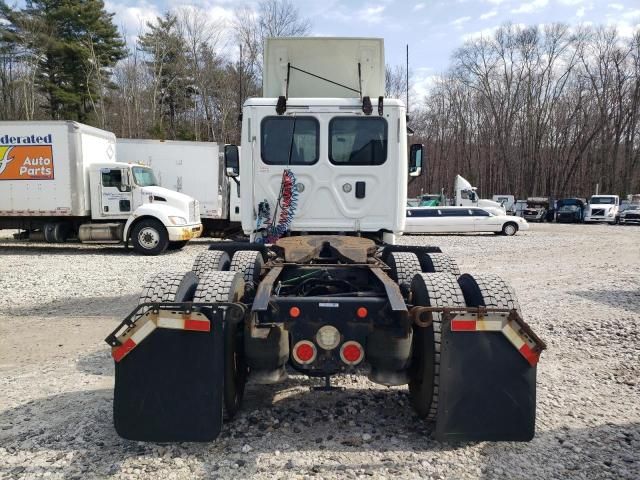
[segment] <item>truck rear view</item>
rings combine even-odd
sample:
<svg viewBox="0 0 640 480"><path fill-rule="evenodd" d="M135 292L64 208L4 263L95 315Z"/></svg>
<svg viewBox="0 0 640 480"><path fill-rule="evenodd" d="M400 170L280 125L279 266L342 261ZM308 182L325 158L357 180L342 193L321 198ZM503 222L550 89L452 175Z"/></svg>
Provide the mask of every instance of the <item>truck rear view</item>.
<svg viewBox="0 0 640 480"><path fill-rule="evenodd" d="M435 437L442 440L529 440L534 436L536 367L545 345L525 323L513 290L497 275L460 273L457 263L438 248L395 244L404 227L407 176L420 175L423 149L420 144L407 147L406 109L400 100L383 98L384 58L380 39L268 39L265 52L265 98L247 100L243 112L242 157L231 147L226 149L228 175L241 175L242 225L252 242L217 242L195 259L192 271L158 274L145 286L138 306L107 339L116 365L114 420L117 432L127 439L161 441L210 441L219 435L224 415L229 421L241 407L245 383L279 383L293 372L324 379L324 389L331 389L331 376L347 372L364 374L373 382L387 386L406 385L416 415L435 424Z"/></svg>

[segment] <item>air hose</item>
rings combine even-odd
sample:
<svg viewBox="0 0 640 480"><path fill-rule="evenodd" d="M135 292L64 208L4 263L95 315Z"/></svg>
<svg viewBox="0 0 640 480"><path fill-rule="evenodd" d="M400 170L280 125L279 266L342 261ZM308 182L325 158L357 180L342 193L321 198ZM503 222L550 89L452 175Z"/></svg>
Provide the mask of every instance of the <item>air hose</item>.
<svg viewBox="0 0 640 480"><path fill-rule="evenodd" d="M293 172L289 169L285 169L283 172L279 194L274 211L273 218L271 218L270 211L270 205L266 199L258 204L257 229L265 227L265 235L260 240L266 243L274 243L289 231L297 209L298 201L298 193L296 185L296 178Z"/></svg>

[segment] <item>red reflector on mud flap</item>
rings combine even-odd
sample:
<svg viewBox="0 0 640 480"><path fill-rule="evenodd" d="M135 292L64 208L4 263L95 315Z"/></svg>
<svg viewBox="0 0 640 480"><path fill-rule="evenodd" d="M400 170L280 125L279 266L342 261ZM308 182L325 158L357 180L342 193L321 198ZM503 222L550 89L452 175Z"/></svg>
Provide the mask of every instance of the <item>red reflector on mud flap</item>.
<svg viewBox="0 0 640 480"><path fill-rule="evenodd" d="M181 313L164 311L160 313L155 313L152 311L147 311L143 316L137 319L133 328L126 332L119 338L121 345L112 348L112 356L115 362L119 362L147 337L157 328L180 330L199 332L211 332L211 326L210 321L202 314L196 313L186 316Z"/></svg>
<svg viewBox="0 0 640 480"><path fill-rule="evenodd" d="M539 360L541 351L545 348L544 344L540 345L536 343L535 335L532 337L526 333L525 329L520 323L524 323L522 319L514 319L509 315L501 313L488 313L479 315L477 314L461 313L454 316L451 320L451 332L502 332L509 341L520 353L531 366L535 366ZM525 324L526 330L530 330Z"/></svg>

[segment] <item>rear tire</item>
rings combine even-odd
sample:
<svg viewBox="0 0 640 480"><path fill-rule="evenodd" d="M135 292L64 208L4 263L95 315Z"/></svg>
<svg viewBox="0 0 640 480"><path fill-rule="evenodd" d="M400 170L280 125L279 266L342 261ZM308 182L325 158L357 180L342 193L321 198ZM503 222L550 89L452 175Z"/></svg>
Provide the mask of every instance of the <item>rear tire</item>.
<svg viewBox="0 0 640 480"><path fill-rule="evenodd" d="M226 321L224 325L224 373L223 390L224 408L227 418L232 418L239 410L241 406L248 374L248 369L244 352L244 340L242 336L244 332L244 326L241 321ZM202 275L194 296L194 302L206 303L225 302L237 302L241 300L244 292L244 281L240 272L233 272L211 271Z"/></svg>
<svg viewBox="0 0 640 480"><path fill-rule="evenodd" d="M207 250L198 254L195 259L192 269L199 277L207 273L214 271L228 271L231 261L227 252L219 250Z"/></svg>
<svg viewBox="0 0 640 480"><path fill-rule="evenodd" d="M146 282L140 295L138 304L153 302L188 302L193 300L198 282L198 277L192 272L180 273L165 272L157 274Z"/></svg>
<svg viewBox="0 0 640 480"><path fill-rule="evenodd" d="M443 253L428 253L423 256L422 268L423 272L430 273L448 273L457 276L461 275L459 267L454 259L448 255Z"/></svg>
<svg viewBox="0 0 640 480"><path fill-rule="evenodd" d="M514 291L512 287L498 275L490 274L482 274L476 275L464 274L458 278L458 282L465 298L466 306L471 307L483 306L497 308L521 310Z"/></svg>
<svg viewBox="0 0 640 480"><path fill-rule="evenodd" d="M437 412L439 396L439 388L442 314L433 312L433 321L431 326L427 327L413 326L413 351L411 379L409 383L409 394L412 405L418 416L434 421ZM420 306L447 307L465 307L464 298L455 277L448 273L422 273L414 277L411 287L413 305Z"/></svg>
<svg viewBox="0 0 640 480"><path fill-rule="evenodd" d="M163 224L156 219L148 218L140 221L134 226L131 235L131 241L135 250L139 253L145 255L158 255L164 252L167 248L169 244L169 240L167 231Z"/></svg>
<svg viewBox="0 0 640 480"><path fill-rule="evenodd" d="M237 250L234 254L229 267L230 271L240 272L245 282L256 284L259 282L261 272L264 262L261 252L249 250Z"/></svg>
<svg viewBox="0 0 640 480"><path fill-rule="evenodd" d="M420 262L416 254L409 252L392 252L387 259L387 263L391 270L392 279L395 280L399 286L404 285L409 288L415 275L420 274L422 270Z"/></svg>

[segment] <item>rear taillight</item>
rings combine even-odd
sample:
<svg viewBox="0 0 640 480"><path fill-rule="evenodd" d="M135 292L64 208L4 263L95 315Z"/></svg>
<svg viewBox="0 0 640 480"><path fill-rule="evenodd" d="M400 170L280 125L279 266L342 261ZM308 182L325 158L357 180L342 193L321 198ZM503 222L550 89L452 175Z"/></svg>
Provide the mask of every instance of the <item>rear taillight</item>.
<svg viewBox="0 0 640 480"><path fill-rule="evenodd" d="M294 359L298 364L305 365L312 363L315 360L317 352L315 345L311 341L303 340L298 342L294 345L292 355Z"/></svg>
<svg viewBox="0 0 640 480"><path fill-rule="evenodd" d="M342 361L348 365L357 365L363 360L364 356L364 351L362 345L357 342L353 341L348 341L343 344L340 350L340 354Z"/></svg>

